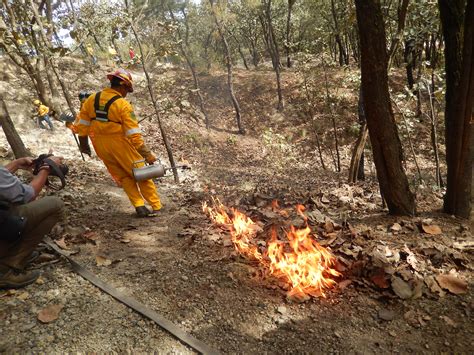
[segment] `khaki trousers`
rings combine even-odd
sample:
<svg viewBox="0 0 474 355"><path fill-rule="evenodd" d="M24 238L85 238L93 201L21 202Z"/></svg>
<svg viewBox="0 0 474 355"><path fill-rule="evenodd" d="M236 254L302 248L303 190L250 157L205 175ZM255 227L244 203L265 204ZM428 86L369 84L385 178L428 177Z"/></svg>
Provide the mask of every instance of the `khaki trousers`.
<svg viewBox="0 0 474 355"><path fill-rule="evenodd" d="M58 197L48 196L26 204L13 206L10 211L15 215L21 216L26 218L27 222L21 238L16 242L10 242L0 239L0 267L7 267L19 269L24 269L27 259L43 239L45 235L51 231L54 225L62 219L64 210L64 203Z"/></svg>

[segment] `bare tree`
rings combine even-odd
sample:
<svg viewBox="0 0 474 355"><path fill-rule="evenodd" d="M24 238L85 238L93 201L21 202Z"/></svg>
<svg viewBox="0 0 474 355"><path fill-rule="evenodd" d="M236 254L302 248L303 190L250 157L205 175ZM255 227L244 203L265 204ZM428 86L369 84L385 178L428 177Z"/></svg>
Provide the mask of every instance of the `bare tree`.
<svg viewBox="0 0 474 355"><path fill-rule="evenodd" d="M445 120L446 159L447 165L447 188L444 200L444 211L463 218L469 218L471 211L473 152L474 148L472 144L473 126L472 118L474 101L474 1L459 0L438 0L445 43L446 95Z"/></svg>
<svg viewBox="0 0 474 355"><path fill-rule="evenodd" d="M401 42L402 42L405 25L406 16L408 11L409 0L399 0L398 3L397 13L398 17L397 26L397 31L391 43L389 51L389 55L388 68L390 69L391 65L399 47Z"/></svg>
<svg viewBox="0 0 474 355"><path fill-rule="evenodd" d="M183 37L179 28L177 28L177 34L179 41L179 46L181 53L184 57L188 65L189 70L190 70L194 81L195 89L197 93L199 99L201 112L202 112L205 118L205 125L208 130L210 126L208 114L204 104L204 100L195 68L195 66L187 49L189 48L188 37L188 30L187 17L185 14L184 18L186 30L184 44L183 43ZM171 17L173 21L176 21L174 14L171 8L169 8L169 12ZM185 13L185 9L181 9L184 15Z"/></svg>
<svg viewBox="0 0 474 355"><path fill-rule="evenodd" d="M147 86L149 93L154 109L160 131L168 156L172 169L175 182L179 184L179 178L171 146L168 139L166 132L163 125L161 121L161 116L159 112L158 104L154 93L153 88L150 77L145 64L145 60L141 60L142 67L147 81ZM141 58L145 58L141 42L131 18L130 20L130 28L131 28L139 48ZM129 7L128 0L124 0L126 8L128 13L130 13Z"/></svg>
<svg viewBox="0 0 474 355"><path fill-rule="evenodd" d="M288 0L288 9L287 13L286 30L286 40L285 47L287 59L287 68L291 68L292 64L291 57L290 58L291 44L292 41L291 36L291 21L292 11L293 7L296 2L296 0Z"/></svg>
<svg viewBox="0 0 474 355"><path fill-rule="evenodd" d="M13 122L10 116L5 102L3 96L0 95L0 123L5 134L7 140L14 154L15 158L19 158L32 155L25 146L21 138L16 130Z"/></svg>
<svg viewBox="0 0 474 355"><path fill-rule="evenodd" d="M245 131L242 125L241 120L241 111L239 103L236 98L234 93L233 86L233 68L231 58L230 50L228 44L223 27L223 26L218 19L215 8L214 0L209 0L211 8L211 12L224 48L225 62L227 68L228 88L234 108L236 115L236 120L238 128L238 132L241 134L245 134Z"/></svg>
<svg viewBox="0 0 474 355"><path fill-rule="evenodd" d="M272 65L276 75L277 87L278 103L277 108L279 111L283 110L284 106L281 84L281 78L280 67L281 69L280 57L277 40L276 41L272 20L271 8L272 0L262 0L263 10L264 15L259 15L268 51L272 61Z"/></svg>
<svg viewBox="0 0 474 355"><path fill-rule="evenodd" d="M415 211L415 205L414 196L409 189L408 180L402 166L402 149L390 102L387 67L388 59L385 30L381 8L379 0L356 0L356 11L359 30L361 53L361 65L362 87L364 99L364 106L378 179L380 186L381 192L386 201L391 214L404 215L413 215Z"/></svg>

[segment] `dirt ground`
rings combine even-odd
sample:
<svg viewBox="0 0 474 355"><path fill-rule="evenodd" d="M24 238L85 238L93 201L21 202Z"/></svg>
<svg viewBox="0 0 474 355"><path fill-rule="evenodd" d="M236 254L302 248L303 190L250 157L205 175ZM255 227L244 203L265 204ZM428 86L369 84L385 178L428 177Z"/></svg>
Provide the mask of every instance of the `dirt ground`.
<svg viewBox="0 0 474 355"><path fill-rule="evenodd" d="M239 90L248 119L244 122L250 129L246 137L229 134L233 126L232 111L219 96L221 81L213 76L204 81L214 129L209 132L189 118L166 123L178 160L191 165L192 169L181 174L181 184L174 184L171 177L156 182L165 207L157 218L137 220L123 190L115 186L97 157L82 163L75 150L74 141L66 129L59 127L55 133L44 132L24 122L19 130L27 145L37 153L52 146L67 158L71 169L68 187L58 193L67 205L65 221L53 231L52 238L76 261L119 290L135 298L210 346L223 353L471 353L474 340L472 281L472 224L439 213L440 195L423 189L419 191L419 215L412 218L391 217L382 209L373 174L366 182L351 186L345 184L345 175L319 168L313 148L305 150L304 143L307 138L299 134L301 122L291 98L294 82L288 82L289 107L286 112L292 123L286 122L273 109L262 106L269 94L265 81L272 79L272 73L247 74L238 72ZM41 259L31 267L42 270L42 276L36 284L17 291L0 291L0 353L126 352L193 353L190 349L151 322L115 300L72 271L67 261L43 246ZM224 231L211 224L200 205L216 195L227 204L243 210L264 223L268 222L262 210L276 198L286 207L302 202L311 212L318 210L326 219L344 227L329 245L346 266L338 285L323 298L313 298L303 303L289 302L284 290L262 274L259 266L237 254ZM395 275L413 286L415 276L425 281L432 275L450 271L469 284L467 291L454 294L446 290L436 293L424 282L419 292L403 299L392 288ZM401 256L401 260L393 261L394 270L387 286L372 282L378 269L374 250L381 246ZM38 321L38 313L50 305L61 305L57 319L47 324ZM154 149L163 153L154 122L144 122L144 131ZM423 232L423 225L440 226L443 233L434 235ZM136 105L145 107L145 89L137 92ZM318 221L312 223L320 239L328 238ZM417 264L407 271L407 254L416 256ZM294 147L286 148L277 133L285 135ZM177 111L176 117L189 116L189 112ZM261 131L266 124L273 127L273 132ZM257 104L251 107L248 99L253 96ZM343 162L347 166L348 155L344 153ZM349 152L350 146L343 146L342 152ZM6 146L2 132L0 142Z"/></svg>

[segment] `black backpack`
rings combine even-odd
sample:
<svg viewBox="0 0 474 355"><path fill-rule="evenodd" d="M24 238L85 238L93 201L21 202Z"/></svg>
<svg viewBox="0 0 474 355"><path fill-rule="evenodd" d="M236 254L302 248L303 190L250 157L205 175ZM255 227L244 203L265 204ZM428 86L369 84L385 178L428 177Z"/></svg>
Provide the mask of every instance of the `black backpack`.
<svg viewBox="0 0 474 355"><path fill-rule="evenodd" d="M19 241L22 236L22 232L23 232L26 225L26 218L14 215L9 212L10 204L4 201L0 201L0 240L5 240L10 242L14 242Z"/></svg>

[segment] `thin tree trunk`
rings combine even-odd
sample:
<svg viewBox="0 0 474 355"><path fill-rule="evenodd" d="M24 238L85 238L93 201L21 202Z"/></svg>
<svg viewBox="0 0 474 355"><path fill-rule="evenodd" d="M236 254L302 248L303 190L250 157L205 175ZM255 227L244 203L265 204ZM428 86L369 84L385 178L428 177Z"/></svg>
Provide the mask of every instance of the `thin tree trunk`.
<svg viewBox="0 0 474 355"><path fill-rule="evenodd" d="M335 143L336 156L337 160L335 165L337 173L341 171L341 163L340 158L339 145L337 131L337 127L335 119L335 115L330 101L331 101L329 90L329 86L327 74L327 70L324 59L323 60L323 64L325 79L326 101L328 110L331 117L331 119L333 127L333 131Z"/></svg>
<svg viewBox="0 0 474 355"><path fill-rule="evenodd" d="M322 152L322 147L321 145L319 136L314 118L314 111L312 106L313 104L313 100L310 96L308 88L307 79L308 78L304 77L304 85L307 103L307 104L309 108L309 112L308 116L311 121L311 125L313 129L315 135L317 147L322 169L326 171L326 168L323 157Z"/></svg>
<svg viewBox="0 0 474 355"><path fill-rule="evenodd" d="M406 64L406 68L407 82L409 89L412 90L414 86L414 79L413 75L414 63L415 59L414 58L414 41L411 39L405 42L404 59Z"/></svg>
<svg viewBox="0 0 474 355"><path fill-rule="evenodd" d="M288 9L287 13L286 30L286 42L285 47L287 59L287 67L290 68L292 67L292 63L290 55L292 39L291 41L291 20L292 10L296 0L288 0Z"/></svg>
<svg viewBox="0 0 474 355"><path fill-rule="evenodd" d="M180 48L181 52L184 57L192 74L194 82L196 92L197 92L200 104L201 111L205 118L205 125L208 130L210 126L208 114L205 108L204 101L195 68L190 56L187 52L187 50L183 45L181 32L179 28L177 28L177 32L180 43ZM173 13L170 7L169 12L173 21L176 21Z"/></svg>
<svg viewBox="0 0 474 355"><path fill-rule="evenodd" d="M389 54L388 69L390 69L395 56L401 43L403 38L403 34L405 26L405 22L408 8L409 0L399 0L397 12L398 14L397 33L393 39L390 47Z"/></svg>
<svg viewBox="0 0 474 355"><path fill-rule="evenodd" d="M50 64L50 66L56 77L62 89L65 98L70 109L74 116L76 116L76 112L73 105L72 100L69 94L66 86L61 77L57 68L56 64L51 55L48 59ZM52 49L51 43L46 36L42 22L39 14L32 1L33 0L28 0L30 6L33 12L35 20L41 30L39 32L45 46L50 50Z"/></svg>
<svg viewBox="0 0 474 355"><path fill-rule="evenodd" d="M378 179L382 193L391 214L404 215L413 215L415 211L415 205L414 196L410 190L407 177L402 166L402 149L390 102L387 67L388 61L384 23L379 0L355 0L360 39L361 55L361 67L362 87L364 98L364 106Z"/></svg>
<svg viewBox="0 0 474 355"><path fill-rule="evenodd" d="M349 174L349 183L353 183L362 178L360 178L363 173L363 155L368 136L368 131L366 122L360 128L358 137L354 147L350 165ZM360 170L362 166L362 171Z"/></svg>
<svg viewBox="0 0 474 355"><path fill-rule="evenodd" d="M443 187L443 182L440 167L439 153L438 144L438 139L437 128L438 122L437 115L434 108L434 101L433 97L434 87L434 70L432 70L431 85L429 83L425 83L428 91L430 107L430 112L431 134L431 140L435 159L436 169L435 175L436 177L436 182L439 187Z"/></svg>
<svg viewBox="0 0 474 355"><path fill-rule="evenodd" d="M401 116L404 123L405 128L407 132L407 135L411 152L412 152L413 157L417 170L420 184L424 184L423 178L422 177L421 170L418 163L414 147L412 138L410 133L408 124L405 116L403 112L394 100L392 100L392 101L397 109L398 112Z"/></svg>
<svg viewBox="0 0 474 355"><path fill-rule="evenodd" d="M335 40L337 44L339 51L339 62L340 66L347 65L349 64L348 60L348 56L342 42L339 25L337 15L337 13L334 0L331 0L331 12L333 17L335 29Z"/></svg>
<svg viewBox="0 0 474 355"><path fill-rule="evenodd" d="M224 32L215 12L214 5L214 0L209 0L211 7L212 15L214 19L217 28L223 44L225 56L225 62L227 69L228 88L234 108L236 115L236 120L239 134L245 134L245 131L242 125L241 120L241 113L240 106L235 96L233 88L233 71L230 52L227 40L224 34Z"/></svg>
<svg viewBox="0 0 474 355"><path fill-rule="evenodd" d="M155 97L150 77L146 68L145 62L143 59L141 62L142 66L147 82L147 86L157 119L157 121L160 131L168 156L172 169L175 182L179 184L179 178L178 173L170 144L165 130L162 124L157 101ZM139 49L141 57L144 58L141 42L135 28L134 24L130 20L130 25ZM124 0L128 14L129 12L128 0Z"/></svg>
<svg viewBox="0 0 474 355"><path fill-rule="evenodd" d="M277 89L278 101L277 110L279 111L283 110L284 106L282 91L281 87L280 66L281 68L280 60L279 51L277 46L272 23L271 8L271 0L264 0L265 8L264 7L265 18L261 18L262 28L264 32L264 36L266 39L268 50L272 60L272 64L275 72L277 84Z"/></svg>
<svg viewBox="0 0 474 355"><path fill-rule="evenodd" d="M8 111L7 106L2 96L0 94L0 124L5 134L7 140L13 152L16 159L32 155L25 146L21 138L16 130L13 122L10 116Z"/></svg>
<svg viewBox="0 0 474 355"><path fill-rule="evenodd" d="M444 200L444 212L469 219L471 210L473 153L472 140L473 123L472 119L474 100L474 1L459 0L438 0L445 43L446 95L445 120L446 159L447 165L447 188Z"/></svg>
<svg viewBox="0 0 474 355"><path fill-rule="evenodd" d="M353 154L352 154L349 172L349 182L352 183L356 182L358 180L365 180L364 163L364 151L368 136L368 131L363 103L363 96L361 87L359 91L358 110L358 118L360 126L359 135L353 150Z"/></svg>

